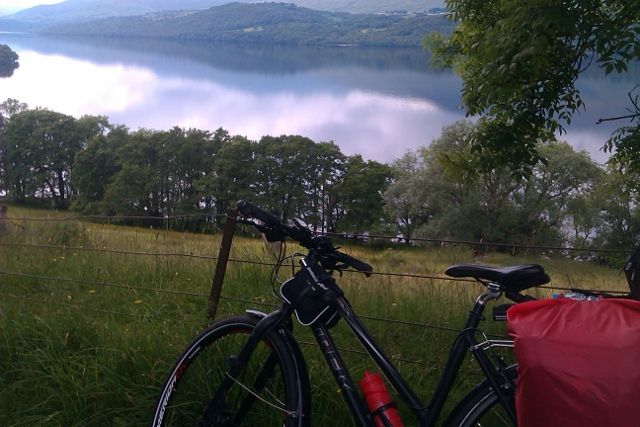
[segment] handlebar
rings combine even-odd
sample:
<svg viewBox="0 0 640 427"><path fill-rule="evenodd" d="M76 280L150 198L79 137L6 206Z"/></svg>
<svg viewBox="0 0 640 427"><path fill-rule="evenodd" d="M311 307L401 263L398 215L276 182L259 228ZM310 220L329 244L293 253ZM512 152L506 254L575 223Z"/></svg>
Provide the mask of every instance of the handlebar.
<svg viewBox="0 0 640 427"><path fill-rule="evenodd" d="M283 225L279 219L270 213L263 210L257 206L247 201L241 200L238 201L236 206L238 210L243 216L257 219L263 222L267 227L274 228L278 228Z"/></svg>
<svg viewBox="0 0 640 427"><path fill-rule="evenodd" d="M283 241L288 237L294 240L304 247L308 249L319 258L319 263L325 268L329 270L343 270L350 267L360 272L364 273L367 277L371 275L373 269L370 265L337 250L333 245L330 239L325 236L315 236L313 232L299 222L293 226L282 223L277 217L270 213L265 211L258 206L250 202L243 200L239 200L236 205L237 209L244 217L258 220L262 223L249 222L255 226L260 232L264 233L269 242Z"/></svg>

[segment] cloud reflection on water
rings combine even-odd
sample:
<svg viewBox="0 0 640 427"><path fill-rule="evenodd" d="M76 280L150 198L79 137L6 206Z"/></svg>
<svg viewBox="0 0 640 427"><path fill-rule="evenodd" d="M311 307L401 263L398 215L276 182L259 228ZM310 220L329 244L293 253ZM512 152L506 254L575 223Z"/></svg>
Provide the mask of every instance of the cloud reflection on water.
<svg viewBox="0 0 640 427"><path fill-rule="evenodd" d="M174 125L212 130L222 127L233 133L256 139L264 135L300 134L318 141L334 141L347 154L361 154L366 158L389 162L401 156L408 149L426 145L441 134L441 128L465 116L458 108L460 81L451 72L425 71L426 65L408 59L422 54L388 51L295 48L263 50L253 47L209 46L146 42L139 46L134 42L59 40L45 38L15 37L8 42L19 52L21 65L10 79L0 79L0 100L13 97L34 107L39 106L79 117L84 114L106 114L113 123L124 124L131 128L169 129ZM609 155L599 150L614 129L625 123L613 122L595 125L598 118L608 117L624 111L627 91L636 83L632 75L606 80L593 71L578 82L588 110L575 116L567 134L560 135L578 149L584 149L597 161L604 162Z"/></svg>
<svg viewBox="0 0 640 427"><path fill-rule="evenodd" d="M406 98L359 89L342 91L310 90L299 91L283 89L252 91L241 87L221 84L213 80L160 75L150 68L121 64L99 64L58 55L45 55L32 51L21 51L20 56L21 66L11 80L0 81L0 92L4 98L11 97L27 103L32 107L41 106L78 117L84 114L107 115L112 122L126 125L131 128L167 129L175 125L213 130L221 126L233 134L240 134L256 139L264 135L297 134L307 136L317 141L335 141L346 154L361 154L366 158L382 161L390 161L402 155L408 149L426 144L439 135L442 127L461 117L462 113L449 111L428 100L416 98Z"/></svg>

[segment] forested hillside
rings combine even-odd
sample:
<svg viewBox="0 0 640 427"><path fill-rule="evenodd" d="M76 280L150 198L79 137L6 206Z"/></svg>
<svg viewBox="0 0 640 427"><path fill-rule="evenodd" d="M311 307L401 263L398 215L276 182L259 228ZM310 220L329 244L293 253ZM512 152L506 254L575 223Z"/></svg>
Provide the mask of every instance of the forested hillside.
<svg viewBox="0 0 640 427"><path fill-rule="evenodd" d="M56 23L96 19L120 16L134 16L163 11L180 10L200 10L229 3L229 0L68 0L57 4L36 6L14 14L10 17L15 20L33 23ZM404 11L409 12L425 12L432 8L444 8L444 1L440 0L291 0L290 3L317 10L354 13L379 13ZM245 3L259 3L265 0L238 0Z"/></svg>
<svg viewBox="0 0 640 427"><path fill-rule="evenodd" d="M287 44L397 46L419 46L424 34L431 31L450 32L452 23L444 17L421 14L409 16L383 15L360 15L330 12L321 12L284 3L272 3L252 4L232 3L203 11L186 13L180 12L169 12L133 17L112 18L83 23L70 24L49 29L47 33L70 35L81 35L119 37L156 37L185 40L200 40Z"/></svg>
<svg viewBox="0 0 640 427"><path fill-rule="evenodd" d="M12 15L11 18L16 20L35 23L56 23L105 18L108 17L141 15L166 10L189 10L204 9L226 3L226 0L68 0L58 4L38 6L24 10Z"/></svg>

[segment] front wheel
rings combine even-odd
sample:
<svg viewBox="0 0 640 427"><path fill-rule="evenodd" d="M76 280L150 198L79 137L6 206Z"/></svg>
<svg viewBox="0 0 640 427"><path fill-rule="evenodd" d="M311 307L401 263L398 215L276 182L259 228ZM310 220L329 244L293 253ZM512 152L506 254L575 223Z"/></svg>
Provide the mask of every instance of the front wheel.
<svg viewBox="0 0 640 427"><path fill-rule="evenodd" d="M516 427L509 416L507 412L500 402L498 397L489 383L485 381L469 393L450 414L445 426L450 427ZM516 372L515 365L507 370L507 374L513 383L515 380Z"/></svg>
<svg viewBox="0 0 640 427"><path fill-rule="evenodd" d="M152 427L165 426L288 426L304 426L307 422L308 394L296 370L298 361L294 358L295 351L288 340L282 338L275 332L268 332L252 353L251 358L235 378L227 372L260 319L249 316L239 316L219 321L202 332L187 348L179 358L162 386L162 392L156 404Z"/></svg>

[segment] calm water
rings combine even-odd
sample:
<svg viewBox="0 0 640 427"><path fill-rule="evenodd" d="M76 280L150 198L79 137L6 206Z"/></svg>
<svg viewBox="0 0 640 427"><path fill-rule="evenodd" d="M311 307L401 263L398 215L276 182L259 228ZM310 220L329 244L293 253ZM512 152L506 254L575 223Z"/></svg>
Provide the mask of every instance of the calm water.
<svg viewBox="0 0 640 427"><path fill-rule="evenodd" d="M0 79L0 99L15 98L34 107L44 107L78 117L84 114L107 115L112 123L124 124L131 128L167 129L176 126L214 130L219 127L255 139L263 135L300 134L318 141L335 141L345 154L361 154L366 158L387 162L399 157L408 149L427 144L439 135L442 127L464 117L459 105L460 80L451 73L428 69L426 54L419 50L335 48L276 48L211 45L192 43L110 40L49 39L37 37L0 34L0 43L8 43L20 56L20 67L10 79ZM589 111L576 119L565 136L575 147L588 150L594 159L602 161L606 158L599 150L615 125L594 125L598 118L624 113L626 92L636 84L630 79L604 80L599 74L593 73L581 80L581 86Z"/></svg>

